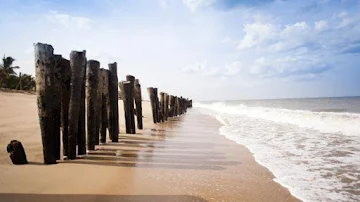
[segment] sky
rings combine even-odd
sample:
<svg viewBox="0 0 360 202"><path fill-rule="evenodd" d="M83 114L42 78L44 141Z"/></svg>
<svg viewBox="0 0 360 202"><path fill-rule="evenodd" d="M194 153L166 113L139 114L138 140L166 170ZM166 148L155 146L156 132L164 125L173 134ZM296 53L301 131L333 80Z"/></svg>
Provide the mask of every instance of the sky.
<svg viewBox="0 0 360 202"><path fill-rule="evenodd" d="M118 81L124 80L129 73L139 79L143 90L143 97L147 99L146 87L156 87L161 91L174 95L179 95L196 100L223 100L347 96L360 96L360 0L199 0L39 0L0 0L0 48L0 54L15 57L15 64L21 67L21 72L35 75L33 44L39 42L51 44L54 48L54 52L68 59L71 50L86 50L87 58L98 60L103 68L108 68L108 63L118 62Z"/></svg>

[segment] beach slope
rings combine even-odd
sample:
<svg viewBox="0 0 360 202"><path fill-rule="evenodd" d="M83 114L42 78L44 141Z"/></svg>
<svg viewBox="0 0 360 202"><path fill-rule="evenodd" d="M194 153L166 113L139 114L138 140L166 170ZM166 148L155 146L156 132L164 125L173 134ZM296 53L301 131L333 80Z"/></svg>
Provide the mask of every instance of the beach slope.
<svg viewBox="0 0 360 202"><path fill-rule="evenodd" d="M109 143L97 146L96 150L76 160L68 161L60 161L55 165L42 165L42 148L36 103L36 96L22 93L16 93L0 92L0 201L113 201L298 201L285 188L273 181L274 176L264 167L259 165L247 149L219 135L220 124L214 117L198 114L195 109L189 109L185 116L173 118L168 122L156 125L152 123L149 102L143 102L144 130L138 130L136 135L124 135L124 118L122 105L119 101L121 135L119 143ZM6 145L13 139L21 141L25 148L29 164L18 166L12 165L9 156L6 152Z"/></svg>

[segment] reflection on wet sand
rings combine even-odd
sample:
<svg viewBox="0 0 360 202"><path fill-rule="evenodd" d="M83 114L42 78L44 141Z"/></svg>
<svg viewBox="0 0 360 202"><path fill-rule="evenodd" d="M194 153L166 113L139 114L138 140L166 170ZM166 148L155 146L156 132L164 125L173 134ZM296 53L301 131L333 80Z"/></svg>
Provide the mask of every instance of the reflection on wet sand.
<svg viewBox="0 0 360 202"><path fill-rule="evenodd" d="M240 164L242 162L226 160L225 155L215 150L215 147L226 146L228 145L216 143L210 139L204 137L208 136L210 132L215 132L218 128L210 126L206 128L209 132L204 131L205 127L202 127L202 133L190 131L196 131L197 126L193 125L204 124L207 122L202 122L195 124L185 125L182 117L171 120L163 125L157 125L157 128L148 129L134 135L125 135L121 134L119 138L119 143L107 143L97 146L95 151L89 151L87 155L80 158L75 161L66 161L62 163L81 164L132 167L153 168L180 169L211 170L225 170L225 166L232 166Z"/></svg>

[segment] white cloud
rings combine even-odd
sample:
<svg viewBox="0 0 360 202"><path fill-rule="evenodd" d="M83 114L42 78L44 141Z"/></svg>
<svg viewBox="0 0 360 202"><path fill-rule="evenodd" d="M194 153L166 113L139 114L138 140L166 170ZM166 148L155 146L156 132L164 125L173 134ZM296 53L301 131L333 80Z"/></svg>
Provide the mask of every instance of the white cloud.
<svg viewBox="0 0 360 202"><path fill-rule="evenodd" d="M237 75L240 71L241 63L239 62L232 62L234 63L226 64L225 66L225 70L226 70L224 74L228 76L232 76Z"/></svg>
<svg viewBox="0 0 360 202"><path fill-rule="evenodd" d="M207 61L201 61L203 62L198 62L194 64L190 65L187 66L182 69L185 72L202 72L206 70L207 68Z"/></svg>
<svg viewBox="0 0 360 202"><path fill-rule="evenodd" d="M272 51L284 51L292 49L302 45L306 43L309 39L310 34L311 30L310 26L305 22L304 21L302 22L298 22L294 24L286 25L284 29L279 33L277 35L277 42L271 45L270 44L269 50Z"/></svg>
<svg viewBox="0 0 360 202"><path fill-rule="evenodd" d="M345 27L349 25L353 22L352 18L350 18L347 12L343 11L343 12L338 13L335 18L336 19L340 20L340 23L335 27L339 29Z"/></svg>
<svg viewBox="0 0 360 202"><path fill-rule="evenodd" d="M49 21L53 23L58 25L59 24L64 26L68 28L70 27L74 27L78 29L82 29L87 30L85 29L90 29L91 27L92 20L88 18L85 17L71 16L67 14L61 13L56 12L58 11L52 11L44 16Z"/></svg>
<svg viewBox="0 0 360 202"><path fill-rule="evenodd" d="M254 64L250 67L249 72L252 75L262 77L277 77L284 78L291 77L302 76L306 75L307 76L311 75L311 77L315 77L325 72L329 69L329 66L321 60L319 56L303 55L297 56L288 56L272 58L268 58L262 57L255 60Z"/></svg>
<svg viewBox="0 0 360 202"><path fill-rule="evenodd" d="M229 64L226 64L224 68L218 68L208 67L208 65L207 61L202 61L204 62L198 62L194 64L186 66L187 67L182 68L182 71L190 73L198 73L205 76L212 76L225 77L234 76L238 74L240 72L241 68L241 63L236 61Z"/></svg>
<svg viewBox="0 0 360 202"><path fill-rule="evenodd" d="M213 76L217 74L218 74L218 70L219 69L215 68L208 67L208 65L207 61L201 61L203 62L198 62L194 64L186 66L187 67L182 68L182 71L190 73L198 73L207 76Z"/></svg>
<svg viewBox="0 0 360 202"><path fill-rule="evenodd" d="M196 12L196 10L209 6L216 2L216 0L183 0L183 3L189 8L191 12Z"/></svg>
<svg viewBox="0 0 360 202"><path fill-rule="evenodd" d="M167 6L167 0L159 0L160 2L160 4L162 8L166 8Z"/></svg>
<svg viewBox="0 0 360 202"><path fill-rule="evenodd" d="M255 22L251 24L245 24L243 30L245 32L245 36L244 37L240 42L237 47L239 50L243 50L251 48L256 47L269 40L270 40L277 35L276 34L277 30L275 26L269 23Z"/></svg>
<svg viewBox="0 0 360 202"><path fill-rule="evenodd" d="M327 21L323 20L319 20L321 21L316 21L315 24L315 30L320 31L322 31L328 29L328 25Z"/></svg>

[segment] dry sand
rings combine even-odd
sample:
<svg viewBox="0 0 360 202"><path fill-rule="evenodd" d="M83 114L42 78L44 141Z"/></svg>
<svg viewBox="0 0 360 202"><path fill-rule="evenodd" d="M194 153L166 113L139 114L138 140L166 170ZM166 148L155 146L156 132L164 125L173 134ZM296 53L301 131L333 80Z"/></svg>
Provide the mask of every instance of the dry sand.
<svg viewBox="0 0 360 202"><path fill-rule="evenodd" d="M124 120L122 102L119 102L121 135L119 143L109 143L97 146L95 151L81 159L70 161L60 161L55 165L43 165L41 138L37 115L36 96L20 93L0 92L0 201L105 201L298 201L287 190L272 180L274 176L265 168L256 163L252 155L246 148L226 139L218 133L219 123L212 117L197 114L194 110L190 109L186 115L172 119L166 123L156 125L152 124L149 102L143 102L144 130L138 130L136 135L124 135ZM23 142L29 163L28 165L13 165L6 151L6 146L13 138Z"/></svg>

